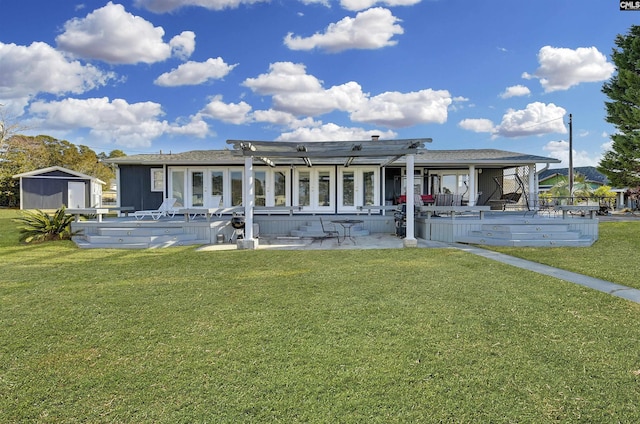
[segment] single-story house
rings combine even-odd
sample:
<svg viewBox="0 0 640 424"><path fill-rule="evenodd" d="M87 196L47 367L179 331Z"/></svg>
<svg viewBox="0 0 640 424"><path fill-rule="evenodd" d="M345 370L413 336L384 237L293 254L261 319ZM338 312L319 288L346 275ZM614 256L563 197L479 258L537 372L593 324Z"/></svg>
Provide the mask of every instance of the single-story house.
<svg viewBox="0 0 640 424"><path fill-rule="evenodd" d="M452 193L461 195L464 203L484 205L508 192L520 192L523 207L533 206L537 197L538 182L535 166L561 162L557 159L492 149L448 150L427 150L421 146L405 148L413 142L423 144L426 139L328 142L308 142L228 141L236 149L190 151L182 153L141 154L121 157L107 160L117 165L118 206L131 206L136 210L157 208L166 197L177 198L177 207L230 207L242 205L246 186L245 158L251 157L255 159L252 164L256 206L303 206L304 213L331 214L352 213L362 206L395 204L400 196L406 194L407 178L407 157L413 158L413 193L418 194ZM210 204L214 196L222 196L221 205Z"/></svg>
<svg viewBox="0 0 640 424"><path fill-rule="evenodd" d="M447 150L426 149L428 138L381 140L373 136L371 140L308 142L228 140L230 148L163 154L146 154L107 159L116 166L117 208L146 212L100 221L100 212L96 210L97 220L76 220L71 227L83 235L75 238L79 246L89 248L112 247L138 248L185 244L211 244L235 240L239 249L257 249L260 239L326 237L325 220L344 227L343 238L357 236L394 233L403 239L403 247L417 247L418 239L446 242L528 246L589 246L598 239L598 221L595 208L588 205L561 205L552 211L539 209L538 196L539 172L561 161L552 158L493 149ZM150 211L157 212L162 205L164 215L146 217ZM433 204L421 205L425 198L434 200Z"/></svg>
<svg viewBox="0 0 640 424"><path fill-rule="evenodd" d="M54 166L14 175L13 178L20 180L20 209L58 209L63 205L69 208L83 208L101 205L102 190L103 180L65 168Z"/></svg>

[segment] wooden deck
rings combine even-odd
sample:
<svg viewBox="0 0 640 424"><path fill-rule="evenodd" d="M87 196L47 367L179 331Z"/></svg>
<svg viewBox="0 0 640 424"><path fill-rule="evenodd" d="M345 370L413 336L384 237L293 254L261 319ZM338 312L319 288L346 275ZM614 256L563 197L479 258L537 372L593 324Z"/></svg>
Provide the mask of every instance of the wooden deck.
<svg viewBox="0 0 640 424"><path fill-rule="evenodd" d="M415 218L415 238L449 243L458 242L484 244L534 246L583 246L592 244L598 237L598 218L578 215L546 215L506 211L481 211L467 213L460 211L454 215L438 217L419 216ZM231 216L225 215L220 217L215 215L190 217L187 221L182 214L173 218L149 219L137 220L131 217L105 217L100 223L96 218L72 222L72 231L82 230L82 235L74 240L82 247L127 248L148 248L192 244L216 244L221 240L227 243L235 234L230 224ZM326 219L357 219L363 221L359 229L365 234L396 234L396 223L392 212L388 211L384 214L315 215L298 213L277 215L254 215L254 233L260 236L290 236L295 233L298 237L304 237L304 228L312 228L319 223L320 216Z"/></svg>

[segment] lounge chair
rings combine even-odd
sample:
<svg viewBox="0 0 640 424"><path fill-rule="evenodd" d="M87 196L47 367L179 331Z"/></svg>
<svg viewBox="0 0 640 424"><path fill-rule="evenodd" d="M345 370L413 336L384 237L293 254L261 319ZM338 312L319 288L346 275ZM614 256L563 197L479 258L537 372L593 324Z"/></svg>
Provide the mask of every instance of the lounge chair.
<svg viewBox="0 0 640 424"><path fill-rule="evenodd" d="M176 198L166 198L157 210L143 210L134 212L134 216L138 221L147 216L150 216L152 219L157 220L164 216L174 217L175 213L177 213L177 209L174 208L176 202Z"/></svg>

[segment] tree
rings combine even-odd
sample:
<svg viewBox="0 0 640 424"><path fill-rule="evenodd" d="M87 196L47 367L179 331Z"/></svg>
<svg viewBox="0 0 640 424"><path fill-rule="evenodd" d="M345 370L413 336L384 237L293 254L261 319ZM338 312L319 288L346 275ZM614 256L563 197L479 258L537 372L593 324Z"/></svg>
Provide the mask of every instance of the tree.
<svg viewBox="0 0 640 424"><path fill-rule="evenodd" d="M605 102L607 112L606 121L614 125L618 132L611 137L613 142L612 150L606 152L599 164L598 169L607 176L613 186L622 187L626 186L633 187L640 186L640 26L633 25L626 35L617 35L615 42L617 48L613 49L612 60L618 70L609 80L603 84L602 91L611 101Z"/></svg>
<svg viewBox="0 0 640 424"><path fill-rule="evenodd" d="M574 179L574 190L572 195L569 191L569 181L568 177L563 175L557 177L557 181L555 185L548 190L544 195L549 198L567 198L571 197L584 198L588 198L592 196L592 193L586 179L585 175L576 172Z"/></svg>

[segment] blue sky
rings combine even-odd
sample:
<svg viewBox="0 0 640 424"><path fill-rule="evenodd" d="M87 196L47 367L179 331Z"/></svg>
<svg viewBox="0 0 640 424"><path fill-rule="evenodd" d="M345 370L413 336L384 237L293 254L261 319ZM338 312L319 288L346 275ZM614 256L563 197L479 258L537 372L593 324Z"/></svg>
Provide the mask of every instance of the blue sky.
<svg viewBox="0 0 640 424"><path fill-rule="evenodd" d="M99 152L121 149L128 154L225 148L227 139L280 140L368 140L373 133L385 138L433 137L432 149L495 148L558 158L568 165L568 115L573 114L574 166L596 165L608 147L613 127L606 123L602 85L615 72L610 56L616 35L626 33L632 24L640 24L640 12L619 10L619 2L611 0L468 1L464 0L149 0L103 1L0 0L3 22L0 28L0 100L4 114L24 126L26 134L44 134L86 145Z"/></svg>

